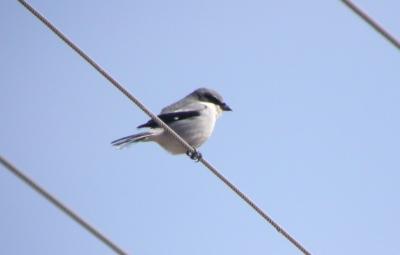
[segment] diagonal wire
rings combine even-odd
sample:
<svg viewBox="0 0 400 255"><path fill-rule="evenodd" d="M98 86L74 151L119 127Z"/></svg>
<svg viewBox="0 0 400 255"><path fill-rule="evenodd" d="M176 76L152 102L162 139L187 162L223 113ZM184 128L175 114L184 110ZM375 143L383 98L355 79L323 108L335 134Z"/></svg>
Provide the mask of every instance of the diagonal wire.
<svg viewBox="0 0 400 255"><path fill-rule="evenodd" d="M100 66L85 53L76 45L70 40L60 31L54 26L43 16L39 13L30 5L26 1L22 0L18 0L19 2L41 21L61 39L77 53L83 58L112 84L126 96L158 124L168 132L184 146L187 150L192 152L196 152L196 150L164 123L158 116L154 114L144 105L135 97L131 94L117 81L112 77Z"/></svg>
<svg viewBox="0 0 400 255"><path fill-rule="evenodd" d="M17 0L34 15L77 53L83 58L112 84L115 87L119 90L158 124L167 132L173 136L178 141L190 152L189 155L195 154L200 155L197 151L182 138L156 115L154 114L143 104L135 97L131 94L118 82L113 78L101 67L68 38L49 21L31 6L23 0ZM201 156L196 158L199 161L223 182L259 214L264 219L269 223L280 233L298 249L304 254L309 255L311 253L286 231L260 208L247 196L226 178L212 165Z"/></svg>
<svg viewBox="0 0 400 255"><path fill-rule="evenodd" d="M398 49L400 49L400 41L399 41L387 31L378 23L375 21L362 10L353 3L352 1L348 0L342 0L343 3L370 25L379 33L395 46Z"/></svg>
<svg viewBox="0 0 400 255"><path fill-rule="evenodd" d="M126 253L109 239L100 232L93 227L83 219L62 203L43 188L37 184L30 178L24 174L19 170L11 163L1 156L0 157L0 163L7 169L29 186L45 198L51 203L67 215L93 235L110 248L117 254L124 255L128 253Z"/></svg>

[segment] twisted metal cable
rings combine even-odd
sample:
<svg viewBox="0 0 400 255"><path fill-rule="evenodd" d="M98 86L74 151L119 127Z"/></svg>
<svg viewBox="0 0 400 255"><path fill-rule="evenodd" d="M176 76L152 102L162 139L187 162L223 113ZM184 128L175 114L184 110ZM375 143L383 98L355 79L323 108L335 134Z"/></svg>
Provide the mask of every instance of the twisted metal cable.
<svg viewBox="0 0 400 255"><path fill-rule="evenodd" d="M250 206L264 219L269 223L280 233L297 248L304 254L309 255L310 253L286 231L274 221L247 196L226 178L213 166L209 162L205 160L197 150L190 145L156 115L154 114L143 104L135 97L131 94L118 82L113 78L93 60L54 26L43 16L39 13L31 6L23 0L17 0L52 31L63 41L84 59L102 75L114 86L126 96L152 119L184 146L188 152L188 156L197 161L199 161L223 182Z"/></svg>
<svg viewBox="0 0 400 255"><path fill-rule="evenodd" d="M370 25L379 33L390 42L398 49L400 49L400 42L379 24L353 3L349 0L342 0L343 3L347 6L355 13L360 16L360 17Z"/></svg>
<svg viewBox="0 0 400 255"><path fill-rule="evenodd" d="M17 0L27 9L42 22L51 30L63 41L69 46L85 60L103 76L113 85L127 97L144 112L159 125L163 128L182 144L188 151L189 151L195 154L196 150L177 134L156 115L154 114L143 104L135 97L130 93L116 80L112 77L99 65L93 60L76 45L70 40L48 20L33 8L33 7L23 0Z"/></svg>
<svg viewBox="0 0 400 255"><path fill-rule="evenodd" d="M260 208L247 196L242 192L233 184L221 174L220 174L216 168L202 158L200 158L200 162L201 162L215 175L223 182L243 200L250 206L264 219L273 226L276 230L276 231L280 233L305 255L310 255L311 253L286 231Z"/></svg>
<svg viewBox="0 0 400 255"><path fill-rule="evenodd" d="M37 184L30 178L24 174L19 170L11 163L4 158L0 154L0 163L7 169L30 187L41 195L51 203L71 218L76 222L106 245L117 254L122 255L128 254L125 252L103 234L88 223L78 215L53 196L43 188Z"/></svg>

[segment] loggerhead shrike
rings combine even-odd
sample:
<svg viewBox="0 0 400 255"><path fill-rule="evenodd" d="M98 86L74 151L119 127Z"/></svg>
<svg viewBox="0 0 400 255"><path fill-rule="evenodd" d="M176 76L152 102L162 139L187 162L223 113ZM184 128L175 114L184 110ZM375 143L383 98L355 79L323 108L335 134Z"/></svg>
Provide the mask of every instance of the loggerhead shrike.
<svg viewBox="0 0 400 255"><path fill-rule="evenodd" d="M213 90L205 88L199 88L180 100L164 108L158 116L163 121L192 146L197 148L205 142L213 132L214 126L216 121L223 111L232 111L230 107L224 102L220 94ZM122 148L136 142L142 142L153 141L157 143L166 150L173 154L181 154L185 153L189 154L184 146L168 133L155 122L151 119L146 123L138 126L138 128L149 128L149 131L144 132L128 136L115 140L110 144Z"/></svg>

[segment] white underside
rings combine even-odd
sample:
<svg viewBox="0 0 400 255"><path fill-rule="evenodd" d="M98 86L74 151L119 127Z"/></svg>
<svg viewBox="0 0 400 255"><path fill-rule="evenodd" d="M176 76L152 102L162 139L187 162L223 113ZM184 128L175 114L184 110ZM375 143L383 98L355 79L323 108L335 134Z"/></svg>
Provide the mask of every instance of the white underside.
<svg viewBox="0 0 400 255"><path fill-rule="evenodd" d="M219 106L217 106L211 103L200 103L205 106L200 115L192 118L181 120L175 122L170 124L170 127L176 132L187 142L192 146L196 148L200 146L209 138L213 131L217 118L221 115L222 111ZM158 143L162 147L169 152L173 154L181 154L186 153L187 149L173 137L166 132L161 128L154 128L154 135L147 141L153 141Z"/></svg>

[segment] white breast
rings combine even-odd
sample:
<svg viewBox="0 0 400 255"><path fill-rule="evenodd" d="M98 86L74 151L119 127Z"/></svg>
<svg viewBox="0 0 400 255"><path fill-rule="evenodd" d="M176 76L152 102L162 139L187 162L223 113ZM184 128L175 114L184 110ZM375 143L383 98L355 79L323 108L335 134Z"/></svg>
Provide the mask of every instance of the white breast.
<svg viewBox="0 0 400 255"><path fill-rule="evenodd" d="M170 124L170 127L182 137L186 141L191 145L196 148L203 144L209 137L212 133L217 119L221 114L221 108L211 103L206 103L200 102L205 106L200 115L192 118L178 121ZM186 153L186 149L174 138L164 131L162 135L158 136L154 141L155 141L165 149L173 154L179 154Z"/></svg>

